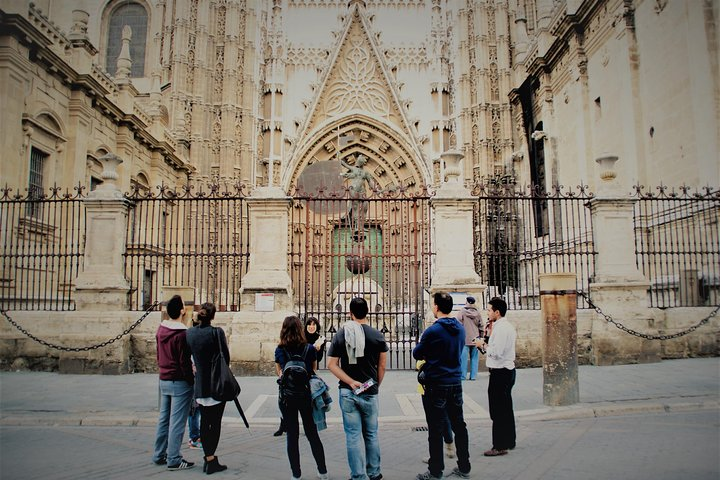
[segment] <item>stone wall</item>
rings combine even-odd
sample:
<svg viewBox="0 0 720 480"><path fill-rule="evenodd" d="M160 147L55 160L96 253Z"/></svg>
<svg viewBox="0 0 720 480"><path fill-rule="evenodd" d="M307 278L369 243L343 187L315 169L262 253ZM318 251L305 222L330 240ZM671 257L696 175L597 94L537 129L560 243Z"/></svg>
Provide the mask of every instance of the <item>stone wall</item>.
<svg viewBox="0 0 720 480"><path fill-rule="evenodd" d="M0 370L29 370L58 371L64 373L95 373L114 374L156 371L155 333L160 321L160 312L154 312L128 336L109 346L87 352L63 352L45 347L21 334L5 320L0 325ZM233 371L240 375L274 375L274 351L277 344L282 319L293 312L274 312L218 313L213 324L224 329L228 336ZM79 347L100 343L114 337L140 317L141 312L117 312L100 315L77 312L9 312L10 316L29 331L49 342L71 347ZM601 320L593 310L578 310L578 364L594 364L600 349L606 354L609 344L618 361L608 363L637 363L643 359L630 360L624 355L626 347L634 353L636 339ZM683 358L705 356L720 356L720 317L716 317L693 333L675 340L663 341L651 340L658 343L662 358ZM518 328L517 365L521 368L542 366L542 323L540 311L509 311L507 317ZM647 310L653 322L645 332L655 334L661 331L668 333L689 327L708 315L713 310L707 307ZM600 342L592 335L599 327L604 330Z"/></svg>

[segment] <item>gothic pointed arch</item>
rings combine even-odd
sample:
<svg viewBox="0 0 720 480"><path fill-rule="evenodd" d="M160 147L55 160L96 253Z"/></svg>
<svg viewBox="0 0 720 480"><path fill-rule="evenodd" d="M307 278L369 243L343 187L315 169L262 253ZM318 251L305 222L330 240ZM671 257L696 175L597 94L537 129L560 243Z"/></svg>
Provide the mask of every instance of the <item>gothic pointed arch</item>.
<svg viewBox="0 0 720 480"><path fill-rule="evenodd" d="M362 153L368 158L368 162L364 168L369 171L379 186L385 189L429 185L429 177L427 172L420 168L424 163L418 162L404 135L393 126L361 113L356 112L349 114L338 120L326 122L310 135L304 143L301 154L297 156L283 181L283 187L287 190L296 185L299 177L305 168L318 162L336 161L340 158L352 158Z"/></svg>
<svg viewBox="0 0 720 480"><path fill-rule="evenodd" d="M420 145L421 141L416 128L408 118L406 105L400 100L398 86L384 60L362 2L353 2L345 18L343 27L313 100L308 106L307 115L298 129L297 142L290 153L288 163L281 182L286 189L296 185L298 177L304 168L314 163L362 153L370 160L366 166L382 187L418 185L429 185L433 179ZM347 144L339 145L339 136L347 138Z"/></svg>

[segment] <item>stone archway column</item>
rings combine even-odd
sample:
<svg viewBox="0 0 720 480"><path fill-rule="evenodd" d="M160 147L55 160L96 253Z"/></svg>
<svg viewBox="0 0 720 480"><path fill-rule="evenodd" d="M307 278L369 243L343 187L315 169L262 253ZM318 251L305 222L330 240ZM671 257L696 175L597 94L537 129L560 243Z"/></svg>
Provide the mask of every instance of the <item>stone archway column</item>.
<svg viewBox="0 0 720 480"><path fill-rule="evenodd" d="M254 375L261 374L270 375L274 374L274 351L277 345L281 325L285 317L293 314L292 284L288 269L288 233L289 211L292 200L280 187L259 187L247 198L249 214L250 242L250 255L248 271L243 278L240 290L240 312L233 315L230 328L229 343L233 368L237 373Z"/></svg>
<svg viewBox="0 0 720 480"><path fill-rule="evenodd" d="M434 212L434 242L435 258L433 262L433 272L430 290L431 295L438 291L446 291L450 293L465 293L481 299L486 289L474 268L473 225L473 208L476 201L460 180L460 162L462 154L455 152L444 152L441 157L444 174L444 181L430 202ZM425 322L427 326L434 321L431 311L432 299L430 297Z"/></svg>
<svg viewBox="0 0 720 480"><path fill-rule="evenodd" d="M612 318L630 328L651 334L657 333L649 306L647 292L650 284L636 267L633 232L633 211L635 199L621 197L621 190L615 179L614 163L619 159L615 156L604 156L595 160L601 167L601 181L598 187L598 195L589 202L592 218L594 247L597 252L593 282L589 286L593 303ZM632 336L611 325L600 315L595 313L592 325L592 357L594 365L602 365L656 362L660 360L660 342Z"/></svg>

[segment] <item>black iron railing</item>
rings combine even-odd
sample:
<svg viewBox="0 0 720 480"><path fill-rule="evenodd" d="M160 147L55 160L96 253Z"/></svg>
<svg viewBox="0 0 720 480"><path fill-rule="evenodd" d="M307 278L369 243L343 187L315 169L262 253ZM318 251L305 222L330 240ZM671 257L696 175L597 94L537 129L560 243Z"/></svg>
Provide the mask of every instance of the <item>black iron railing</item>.
<svg viewBox="0 0 720 480"><path fill-rule="evenodd" d="M23 194L6 187L0 190L0 308L7 310L74 310L73 286L78 273L82 270L85 247L85 190L82 186L63 190L56 186L44 191L34 187Z"/></svg>
<svg viewBox="0 0 720 480"><path fill-rule="evenodd" d="M634 209L635 248L637 265L651 284L649 293L651 306L660 308L682 306L716 305L720 298L720 191L707 188L693 192L689 187L683 186L676 189L661 186L652 191L645 191L643 186L636 186L635 193L637 200Z"/></svg>
<svg viewBox="0 0 720 480"><path fill-rule="evenodd" d="M591 214L585 204L595 196L580 185L574 190L566 190L561 186L545 191L529 186L518 186L509 175L490 179L473 187L472 192L477 199L474 217L474 227L475 267L483 283L488 287L483 303L493 296L503 296L511 309L540 310L539 275L543 273L562 272L576 273L578 291L588 293L590 280L594 273L595 251L593 243ZM578 308L590 308L582 297L578 295Z"/></svg>
<svg viewBox="0 0 720 480"><path fill-rule="evenodd" d="M316 316L329 342L340 325L349 319L349 301L356 296L364 296L370 307L369 323L383 332L390 346L389 368L414 368L411 352L422 330L424 317L428 306L426 289L430 286L432 255L429 193L425 188L399 189L374 193L354 198L349 190L330 193L293 192L293 206L290 217L289 266L297 310L303 318Z"/></svg>
<svg viewBox="0 0 720 480"><path fill-rule="evenodd" d="M195 288L195 302L214 302L219 311L239 311L239 289L249 261L249 230L246 194L243 185L211 185L187 185L179 189L171 189L166 186L159 186L156 192L136 188L125 197L133 202L128 216L125 273L131 284L130 310L143 310L159 299L163 286L191 286Z"/></svg>

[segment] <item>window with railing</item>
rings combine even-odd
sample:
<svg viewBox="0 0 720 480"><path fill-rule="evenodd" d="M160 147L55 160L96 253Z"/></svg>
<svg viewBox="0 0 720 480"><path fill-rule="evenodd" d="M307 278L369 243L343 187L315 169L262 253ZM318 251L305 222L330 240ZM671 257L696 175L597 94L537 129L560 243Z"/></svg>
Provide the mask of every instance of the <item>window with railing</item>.
<svg viewBox="0 0 720 480"><path fill-rule="evenodd" d="M42 203L39 201L43 198L44 180L43 175L45 163L49 155L34 147L31 149L28 188L28 196L29 200L26 205L26 215L35 218L40 218L42 214Z"/></svg>

